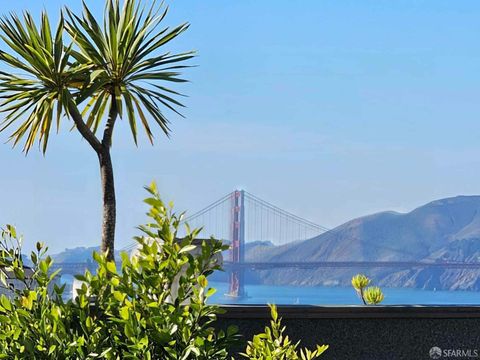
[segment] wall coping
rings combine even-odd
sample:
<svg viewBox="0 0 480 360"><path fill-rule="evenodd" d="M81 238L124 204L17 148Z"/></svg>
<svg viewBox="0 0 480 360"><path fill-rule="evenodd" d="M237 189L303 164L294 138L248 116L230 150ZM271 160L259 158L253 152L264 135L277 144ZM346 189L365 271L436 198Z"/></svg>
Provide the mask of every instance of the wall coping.
<svg viewBox="0 0 480 360"><path fill-rule="evenodd" d="M299 305L277 305L279 316L285 319L381 319L389 318L392 319L455 319L480 318L480 305L472 305L450 306L440 305L436 306L428 305L410 305L406 306L402 305L380 306L321 306ZM270 319L270 311L267 305L222 305L219 307L226 311L224 314L219 314L218 318L243 319Z"/></svg>

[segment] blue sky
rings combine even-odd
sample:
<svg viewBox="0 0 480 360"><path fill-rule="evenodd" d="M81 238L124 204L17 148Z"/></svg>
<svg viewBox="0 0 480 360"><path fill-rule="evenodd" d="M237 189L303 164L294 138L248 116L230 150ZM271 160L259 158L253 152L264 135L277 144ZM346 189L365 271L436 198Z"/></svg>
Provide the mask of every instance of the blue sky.
<svg viewBox="0 0 480 360"><path fill-rule="evenodd" d="M198 49L197 67L185 74L193 82L179 88L189 95L185 120L172 115L173 135L169 141L158 132L154 148L143 139L138 149L134 146L125 122L116 128L113 152L118 194L118 243L121 248L135 233L134 226L144 221L143 185L155 179L167 200L173 199L179 209L197 210L236 188L241 187L279 206L327 227L333 227L349 219L381 210L407 211L434 199L462 194L480 194L480 21L480 3L476 1L406 0L296 1L168 0L171 10L165 24L191 23L191 29L171 47L172 51ZM12 150L9 145L0 145L0 223L14 223L26 237L27 249L37 240L46 241L53 251L81 245L98 245L100 232L100 189L97 159L85 142L65 124L59 135L52 137L46 157L34 150L25 158L20 148ZM79 9L80 0L15 0L2 3L1 13L28 9L37 15L44 7L54 18L63 4ZM102 1L86 0L101 15ZM0 134L1 143L6 140L8 134Z"/></svg>

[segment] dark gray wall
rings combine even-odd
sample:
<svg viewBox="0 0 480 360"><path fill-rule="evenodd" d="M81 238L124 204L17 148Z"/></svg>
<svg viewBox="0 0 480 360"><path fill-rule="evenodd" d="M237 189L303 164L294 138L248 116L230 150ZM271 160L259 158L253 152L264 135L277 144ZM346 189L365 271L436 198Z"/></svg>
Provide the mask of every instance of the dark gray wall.
<svg viewBox="0 0 480 360"><path fill-rule="evenodd" d="M321 359L328 360L390 360L403 359L414 360L431 359L429 352L432 347L439 347L442 351L442 359L468 359L475 358L476 350L480 359L480 307L404 307L400 306L370 307L325 307L303 306L279 306L279 313L290 337L295 340L301 340L301 345L312 348L317 344L329 344L330 347ZM261 332L269 322L269 309L264 306L225 306L226 313L218 318L218 326L224 328L230 325L237 325L247 341L255 334Z"/></svg>

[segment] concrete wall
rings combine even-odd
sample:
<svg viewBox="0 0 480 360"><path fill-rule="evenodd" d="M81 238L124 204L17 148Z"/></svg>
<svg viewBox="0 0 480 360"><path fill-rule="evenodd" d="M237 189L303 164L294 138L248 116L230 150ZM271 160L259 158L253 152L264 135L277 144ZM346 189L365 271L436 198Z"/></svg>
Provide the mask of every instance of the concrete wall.
<svg viewBox="0 0 480 360"><path fill-rule="evenodd" d="M438 359L465 359L480 358L480 307L431 307L413 306L355 307L280 306L278 310L289 335L293 340L301 340L303 346L312 347L316 344L329 344L330 347L321 360L390 360L403 359L407 360ZM261 332L270 320L269 309L264 306L224 306L226 314L219 316L218 326L224 328L230 325L237 325L247 341L256 333ZM441 357L435 357L440 350Z"/></svg>

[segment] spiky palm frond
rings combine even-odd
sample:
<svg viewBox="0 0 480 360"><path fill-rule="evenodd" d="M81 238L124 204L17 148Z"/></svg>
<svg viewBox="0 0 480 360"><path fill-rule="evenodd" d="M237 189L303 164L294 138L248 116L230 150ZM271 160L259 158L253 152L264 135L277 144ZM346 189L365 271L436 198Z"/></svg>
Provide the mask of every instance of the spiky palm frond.
<svg viewBox="0 0 480 360"><path fill-rule="evenodd" d="M10 49L10 54L0 50L0 60L10 67L12 71L0 71L0 110L5 116L0 123L0 131L15 127L10 139L15 146L26 136L24 151L28 153L37 138L43 151L46 151L52 123L56 121L57 131L64 113L71 116L82 135L98 151L100 142L94 136L107 110L111 113L113 105L121 117L126 112L135 143L137 142L137 117L140 121L149 139L153 143L153 134L149 122L150 117L159 125L165 134L169 133L168 120L162 112L162 108L167 108L177 113L182 104L174 98L182 95L162 83L167 82L184 82L178 71L189 66L181 64L195 56L193 52L175 54L159 53L161 48L188 28L188 24L183 24L172 29L159 27L167 12L167 8L155 2L148 8L135 0L124 0L122 8L119 0L107 0L102 27L95 19L88 7L84 4L82 16L78 16L66 7L65 12L67 19L62 15L56 29L52 32L49 19L46 13L42 13L40 26L35 23L30 13L25 12L22 19L14 14L0 19L0 37ZM116 116L116 111L111 126L107 124L105 132L110 138ZM64 44L64 30L68 33L72 40L71 44ZM84 104L82 115L76 110L79 104Z"/></svg>
<svg viewBox="0 0 480 360"><path fill-rule="evenodd" d="M181 94L163 85L163 82L185 82L180 77L179 70L189 66L181 64L195 55L191 52L177 54L159 53L161 48L188 28L188 24L182 24L172 29L159 27L167 12L168 8L154 2L149 8L134 0L125 0L122 8L119 0L107 0L104 15L103 24L99 24L86 4L84 2L82 16L78 16L66 8L66 16L65 28L76 46L71 53L77 64L88 65L91 71L77 99L77 103L86 102L82 115L86 118L87 124L95 133L99 127L106 109L114 102L120 116L126 113L135 144L137 141L137 119L138 117L149 140L153 143L153 135L148 119L149 114L161 128L165 134L169 133L168 121L162 112L162 106L178 113L178 108L184 106L174 97Z"/></svg>
<svg viewBox="0 0 480 360"><path fill-rule="evenodd" d="M63 111L71 100L66 90L72 82L88 73L87 67L83 66L73 69L69 64L71 47L65 47L63 42L64 20L62 16L53 35L47 13L42 14L40 27L36 25L30 13L24 12L23 21L15 14L8 17L3 17L0 21L1 38L16 56L0 51L0 60L7 64L13 72L0 71L0 112L6 115L0 124L0 132L20 122L10 137L15 146L27 135L24 145L24 151L29 152L37 137L44 153L47 148L52 122L56 121L58 130Z"/></svg>

